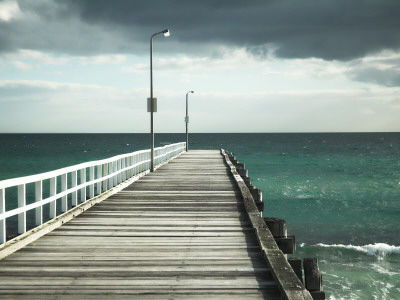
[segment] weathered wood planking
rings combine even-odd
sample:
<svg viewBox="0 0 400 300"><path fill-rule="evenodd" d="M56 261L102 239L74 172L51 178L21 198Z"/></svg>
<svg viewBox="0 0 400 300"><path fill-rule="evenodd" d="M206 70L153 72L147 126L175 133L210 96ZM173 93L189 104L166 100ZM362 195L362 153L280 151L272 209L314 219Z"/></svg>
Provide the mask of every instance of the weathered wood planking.
<svg viewBox="0 0 400 300"><path fill-rule="evenodd" d="M152 173L142 178L122 191L88 210L66 224L4 259L0 263L0 294L2 299L15 298L44 299L48 298L99 299L129 298L152 299L280 299L281 295L260 250L259 244L247 216L241 196L218 150L189 151Z"/></svg>

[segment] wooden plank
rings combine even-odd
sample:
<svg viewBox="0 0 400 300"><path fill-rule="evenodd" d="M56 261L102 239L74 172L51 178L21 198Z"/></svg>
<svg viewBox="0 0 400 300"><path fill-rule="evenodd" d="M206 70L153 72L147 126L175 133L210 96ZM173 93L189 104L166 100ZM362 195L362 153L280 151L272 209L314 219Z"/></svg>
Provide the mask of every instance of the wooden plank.
<svg viewBox="0 0 400 300"><path fill-rule="evenodd" d="M136 289L127 289L125 286L122 290L117 287L102 288L96 287L81 287L78 291L64 287L49 287L28 287L21 290L26 293L32 296L27 299L42 299L53 298L55 294L59 298L76 299L81 295L86 299L112 299L116 298L121 299L131 298L138 299L211 299L237 299L260 299L260 295L263 295L263 299L281 299L277 296L276 288L272 287L256 288L216 288L201 288L193 286L185 288L179 287L169 291L165 286L155 287L136 287ZM6 298L10 295L18 295L19 299L24 299L24 294L19 295L19 289L11 289L4 290L3 294Z"/></svg>
<svg viewBox="0 0 400 300"><path fill-rule="evenodd" d="M203 278L197 278L195 275L191 276L160 277L160 275L151 278L143 277L128 278L124 276L118 277L82 277L78 279L74 276L43 276L39 278L35 276L18 276L18 280L5 276L0 277L2 286L13 287L19 287L23 281L25 286L35 286L39 285L50 286L66 286L79 288L81 286L88 286L92 287L99 286L110 286L129 287L127 288L149 286L147 287L163 286L168 288L173 287L197 286L198 288L205 287L242 287L247 288L251 287L255 288L275 286L275 283L269 278L255 278L255 276L249 276L237 277L233 275L221 276L214 276L211 274Z"/></svg>
<svg viewBox="0 0 400 300"><path fill-rule="evenodd" d="M254 266L251 261L243 260L224 260L214 259L193 260L186 263L185 259L170 260L163 262L159 260L138 260L130 261L126 260L114 261L87 260L84 264L75 260L72 259L68 260L63 260L59 261L55 260L50 261L26 260L9 261L8 263L4 263L1 272L10 271L19 271L22 269L27 269L33 271L32 268L41 268L45 266L47 268L58 268L58 271L65 267L73 268L78 267L87 268L94 267L101 267L105 270L118 269L124 269L125 266L129 268L147 268L144 270L149 270L152 268L165 268L172 267L176 269L182 267L189 268L189 267L193 269L192 274L195 274L198 267L207 268L215 267L214 271L219 268L225 270L231 270L228 272L235 272L235 267L242 268L258 268L258 270L267 271L270 269L264 267L265 265L261 260L256 262Z"/></svg>

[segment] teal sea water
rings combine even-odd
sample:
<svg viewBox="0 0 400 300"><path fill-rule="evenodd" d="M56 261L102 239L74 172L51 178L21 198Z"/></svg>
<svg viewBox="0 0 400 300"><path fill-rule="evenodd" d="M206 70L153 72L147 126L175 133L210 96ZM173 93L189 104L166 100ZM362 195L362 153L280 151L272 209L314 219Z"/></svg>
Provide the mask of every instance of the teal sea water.
<svg viewBox="0 0 400 300"><path fill-rule="evenodd" d="M208 149L223 148L233 152L239 161L245 163L253 184L262 190L265 203L264 216L278 217L286 219L289 234L295 234L297 246L295 257L317 257L323 276L323 286L328 299L400 299L400 133L311 133L307 134L190 134L189 147L195 149ZM0 134L0 180L48 171L87 161L97 160L150 147L149 134ZM156 146L185 140L184 134L158 134L156 138Z"/></svg>

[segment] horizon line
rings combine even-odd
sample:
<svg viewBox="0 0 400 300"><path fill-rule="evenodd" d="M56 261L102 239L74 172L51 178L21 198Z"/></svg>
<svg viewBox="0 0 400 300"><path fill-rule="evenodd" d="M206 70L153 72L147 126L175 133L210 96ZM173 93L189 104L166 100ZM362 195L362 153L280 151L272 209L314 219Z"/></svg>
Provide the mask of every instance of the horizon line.
<svg viewBox="0 0 400 300"><path fill-rule="evenodd" d="M400 133L400 131L309 131L295 132L283 131L281 132L189 132L189 134L331 134L364 133ZM15 134L19 134L23 135L24 134L28 135L33 134L77 134L75 135L82 134L141 134L151 134L148 132L0 132L0 135ZM185 134L185 132L158 132L157 134Z"/></svg>

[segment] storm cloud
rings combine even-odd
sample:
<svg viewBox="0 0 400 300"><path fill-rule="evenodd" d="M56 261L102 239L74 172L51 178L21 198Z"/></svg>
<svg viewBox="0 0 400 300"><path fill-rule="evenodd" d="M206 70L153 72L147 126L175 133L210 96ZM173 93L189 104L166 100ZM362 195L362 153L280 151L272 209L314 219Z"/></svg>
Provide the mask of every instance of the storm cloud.
<svg viewBox="0 0 400 300"><path fill-rule="evenodd" d="M20 14L6 21L0 21L0 52L11 52L17 49L28 49L77 55L93 55L108 53L127 53L139 55L148 53L148 41L151 34L166 28L170 29L173 37L166 42L170 52L196 55L220 46L245 48L256 56L264 56L273 51L275 56L283 58L321 58L325 60L335 60L348 61L384 50L398 50L400 46L400 1L381 1L348 0L326 1L316 0L296 1L254 0L250 1L232 0L228 1L210 0L195 1L181 0L155 0L149 1L109 0L67 0L40 1L18 1Z"/></svg>

